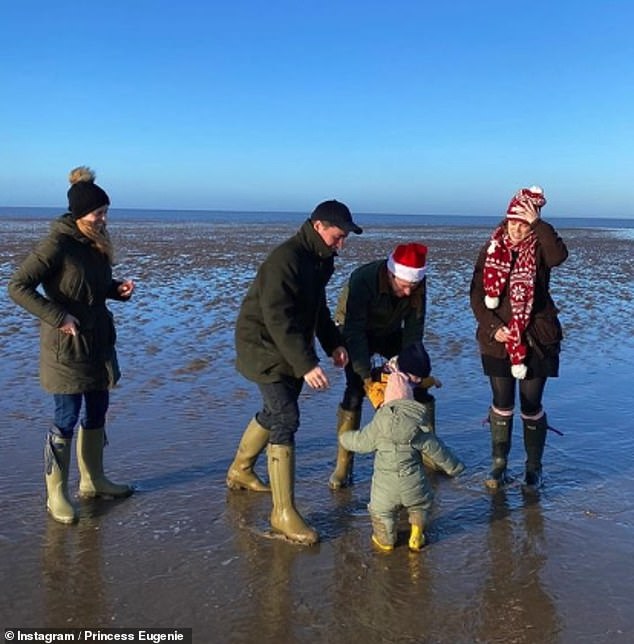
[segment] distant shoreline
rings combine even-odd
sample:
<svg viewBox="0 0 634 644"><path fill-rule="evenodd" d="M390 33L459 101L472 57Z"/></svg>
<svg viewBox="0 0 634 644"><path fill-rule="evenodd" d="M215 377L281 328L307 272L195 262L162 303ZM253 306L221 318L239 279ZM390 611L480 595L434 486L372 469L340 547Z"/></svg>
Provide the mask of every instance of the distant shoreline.
<svg viewBox="0 0 634 644"><path fill-rule="evenodd" d="M281 211L241 211L144 209L111 208L111 216L122 221L196 222L201 223L282 223L295 224L304 220L308 213ZM362 225L377 227L400 225L444 226L455 227L481 227L488 228L498 223L503 216L451 215L433 215L358 213L356 217ZM562 217L546 218L557 227L562 229L581 228L604 228L627 229L634 228L634 219L611 217ZM0 206L0 221L50 220L64 213L64 208L46 207L22 207Z"/></svg>

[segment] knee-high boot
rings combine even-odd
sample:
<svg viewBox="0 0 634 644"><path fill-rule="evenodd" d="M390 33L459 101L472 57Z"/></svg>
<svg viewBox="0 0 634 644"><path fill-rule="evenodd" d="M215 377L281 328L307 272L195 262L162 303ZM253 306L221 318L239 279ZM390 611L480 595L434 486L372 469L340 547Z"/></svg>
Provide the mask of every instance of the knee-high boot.
<svg viewBox="0 0 634 644"><path fill-rule="evenodd" d="M132 486L125 484L117 484L110 481L104 473L103 464L103 451L107 441L104 428L92 429L87 429L80 427L78 432L77 443L77 454L80 477L80 483L79 490L80 496L87 498L102 497L122 498L130 496L135 491Z"/></svg>
<svg viewBox="0 0 634 644"><path fill-rule="evenodd" d="M337 415L337 439L338 445L335 469L329 479L329 488L336 489L346 487L351 484L354 456L353 452L347 450L339 444L338 438L341 433L359 429L361 416L361 410L345 410L339 405Z"/></svg>
<svg viewBox="0 0 634 644"><path fill-rule="evenodd" d="M273 507L270 520L273 531L281 534L291 541L305 545L312 545L318 542L319 538L318 533L307 524L295 508L294 501L295 469L295 450L294 446L276 444L269 444L267 452L268 456L268 468L271 487Z"/></svg>
<svg viewBox="0 0 634 644"><path fill-rule="evenodd" d="M492 467L488 477L485 481L486 486L492 489L497 489L502 486L507 482L507 461L511 446L513 416L504 416L491 409L489 415L490 427L492 443Z"/></svg>
<svg viewBox="0 0 634 644"><path fill-rule="evenodd" d="M70 500L68 492L68 482L71 453L72 438L65 438L49 433L47 437L44 451L45 465L45 478L47 493L47 508L52 517L58 522L67 524L74 523L78 518L77 510Z"/></svg>
<svg viewBox="0 0 634 644"><path fill-rule="evenodd" d="M257 492L270 492L270 487L260 480L254 470L257 459L268 443L270 432L257 422L255 416L249 423L242 436L234 459L227 472L226 483L228 488L236 490L241 489Z"/></svg>
<svg viewBox="0 0 634 644"><path fill-rule="evenodd" d="M524 439L524 443L526 455L525 476L524 485L528 488L536 489L540 487L542 482L542 460L545 444L547 430L548 426L546 414L545 413L537 420L523 418Z"/></svg>

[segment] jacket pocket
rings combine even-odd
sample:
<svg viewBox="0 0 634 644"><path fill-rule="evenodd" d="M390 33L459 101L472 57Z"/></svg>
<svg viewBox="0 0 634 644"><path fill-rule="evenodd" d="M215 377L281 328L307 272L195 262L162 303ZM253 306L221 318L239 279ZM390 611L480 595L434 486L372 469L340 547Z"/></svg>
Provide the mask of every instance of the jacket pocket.
<svg viewBox="0 0 634 644"><path fill-rule="evenodd" d="M56 347L57 361L63 364L90 363L93 355L94 338L94 334L92 330L80 330L78 334L74 336L67 334L55 329L57 335L56 342Z"/></svg>

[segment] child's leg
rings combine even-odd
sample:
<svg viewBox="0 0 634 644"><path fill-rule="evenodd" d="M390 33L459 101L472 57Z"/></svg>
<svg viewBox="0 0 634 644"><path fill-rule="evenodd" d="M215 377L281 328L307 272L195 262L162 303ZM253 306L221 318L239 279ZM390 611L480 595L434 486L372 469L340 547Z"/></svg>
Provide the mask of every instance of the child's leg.
<svg viewBox="0 0 634 644"><path fill-rule="evenodd" d="M409 522L411 526L409 541L408 543L410 550L416 551L420 551L426 543L424 532L428 519L428 512L420 507L412 507L408 508Z"/></svg>
<svg viewBox="0 0 634 644"><path fill-rule="evenodd" d="M396 539L395 513L393 511L385 512L378 512L374 509L370 509L370 514L373 528L372 541L380 550L388 552L393 550Z"/></svg>

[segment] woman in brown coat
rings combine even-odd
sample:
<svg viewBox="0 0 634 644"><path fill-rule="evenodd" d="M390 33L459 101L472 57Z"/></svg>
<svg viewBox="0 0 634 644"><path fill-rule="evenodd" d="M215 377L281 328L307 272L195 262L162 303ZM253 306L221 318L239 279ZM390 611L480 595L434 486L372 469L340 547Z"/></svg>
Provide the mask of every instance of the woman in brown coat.
<svg viewBox="0 0 634 644"><path fill-rule="evenodd" d="M512 422L516 387L518 382L521 418L523 422L526 463L524 484L526 489L538 489L542 480L542 459L548 425L541 398L548 377L558 377L560 344L562 332L555 305L549 291L551 269L565 261L568 255L566 245L551 225L541 219L541 208L546 202L542 189L535 186L519 190L508 205L506 218L493 232L490 239L481 250L476 263L470 290L471 306L478 324L477 335L484 372L490 379L493 398L489 415L491 429L493 466L485 485L496 490L507 481L507 460L511 445Z"/></svg>
<svg viewBox="0 0 634 644"><path fill-rule="evenodd" d="M84 409L77 441L77 455L80 474L80 496L128 497L133 490L130 486L111 483L103 473L103 448L106 442L104 425L109 402L109 390L120 378L115 349L116 334L112 315L106 306L106 299L129 300L134 289L133 281L117 281L112 278L113 249L106 227L109 198L105 191L94 183L95 175L88 167L78 167L70 173L71 186L68 191L69 211L54 221L49 234L24 261L11 278L8 286L10 298L40 320L40 380L44 389L53 394L55 407L54 422L48 433L45 448L47 507L54 519L63 523L73 523L79 516L67 493L71 443L83 403ZM44 294L37 290L41 284Z"/></svg>

